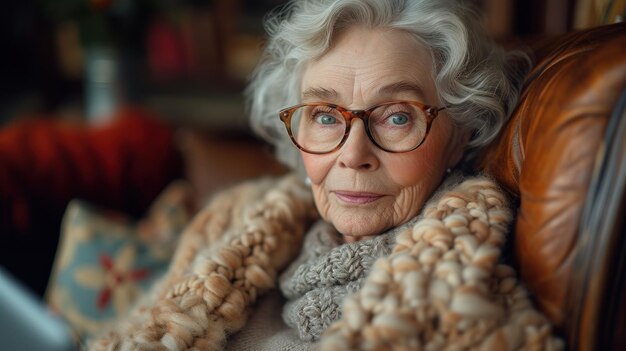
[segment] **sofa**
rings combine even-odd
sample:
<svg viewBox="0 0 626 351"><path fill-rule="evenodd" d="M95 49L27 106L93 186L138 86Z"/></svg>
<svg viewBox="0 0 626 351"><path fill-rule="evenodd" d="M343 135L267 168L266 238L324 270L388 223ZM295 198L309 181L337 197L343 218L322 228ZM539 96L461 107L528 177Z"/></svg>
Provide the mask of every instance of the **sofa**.
<svg viewBox="0 0 626 351"><path fill-rule="evenodd" d="M544 41L533 48L536 62L528 76L515 112L499 137L483 154L478 167L498 180L518 202L518 209L511 246L516 268L542 311L550 318L566 341L570 350L622 350L626 349L626 203L626 24L622 23L592 28Z"/></svg>

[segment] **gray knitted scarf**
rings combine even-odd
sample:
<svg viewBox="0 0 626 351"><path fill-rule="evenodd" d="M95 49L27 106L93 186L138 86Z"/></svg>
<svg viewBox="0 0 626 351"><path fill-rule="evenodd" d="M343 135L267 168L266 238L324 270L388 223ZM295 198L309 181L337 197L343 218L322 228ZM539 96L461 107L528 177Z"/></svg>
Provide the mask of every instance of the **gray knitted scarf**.
<svg viewBox="0 0 626 351"><path fill-rule="evenodd" d="M280 277L280 288L283 294L288 300L283 309L283 318L287 325L297 330L302 340L311 341L317 340L330 324L341 318L341 304L346 295L359 291L374 262L379 258L390 254L395 243L396 236L409 226L415 223L417 217L402 225L371 239L345 244L341 243L341 237L331 225L321 220L312 227L306 235L300 255Z"/></svg>

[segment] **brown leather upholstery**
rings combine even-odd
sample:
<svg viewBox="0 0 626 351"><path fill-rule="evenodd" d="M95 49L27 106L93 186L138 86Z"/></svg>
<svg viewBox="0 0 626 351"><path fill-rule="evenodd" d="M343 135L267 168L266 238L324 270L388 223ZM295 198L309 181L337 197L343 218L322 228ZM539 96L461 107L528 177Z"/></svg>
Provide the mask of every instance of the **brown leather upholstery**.
<svg viewBox="0 0 626 351"><path fill-rule="evenodd" d="M581 242L579 242L582 213L592 178L603 158L605 133L608 121L620 95L626 88L626 24L617 24L569 34L554 40L535 52L538 58L535 67L529 75L517 108L502 134L483 154L480 167L491 174L519 199L519 209L515 230L514 247L517 264L523 280L530 289L542 309L562 331L571 345L574 337L572 329L573 307L581 301L573 302L572 289L582 289L587 280L574 278L573 264L575 260L580 260Z"/></svg>

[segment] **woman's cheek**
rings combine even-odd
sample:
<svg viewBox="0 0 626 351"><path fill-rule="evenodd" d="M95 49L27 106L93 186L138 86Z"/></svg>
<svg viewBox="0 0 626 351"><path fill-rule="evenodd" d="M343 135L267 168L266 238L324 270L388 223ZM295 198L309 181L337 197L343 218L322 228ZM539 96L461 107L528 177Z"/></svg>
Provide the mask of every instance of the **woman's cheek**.
<svg viewBox="0 0 626 351"><path fill-rule="evenodd" d="M330 205L328 197L326 192L319 186L312 184L312 190L314 201L319 213L323 220L330 222L331 218L329 217L330 209Z"/></svg>
<svg viewBox="0 0 626 351"><path fill-rule="evenodd" d="M329 155L315 155L306 153L301 151L301 154L307 175L309 177L312 184L321 184L330 170L332 164L332 160L330 159Z"/></svg>
<svg viewBox="0 0 626 351"><path fill-rule="evenodd" d="M323 162L326 157L323 155L312 155L307 153L301 152L306 173L311 183L310 184L316 206L323 220L330 221L330 219L328 215L330 211L330 207L328 195L324 188L325 184L324 180L330 169L328 162Z"/></svg>
<svg viewBox="0 0 626 351"><path fill-rule="evenodd" d="M406 157L399 157L393 160L388 161L386 165L387 173L391 179L392 182L398 186L403 187L408 187L413 186L424 181L432 169L432 165L429 160L420 153L417 153L412 155L406 155Z"/></svg>

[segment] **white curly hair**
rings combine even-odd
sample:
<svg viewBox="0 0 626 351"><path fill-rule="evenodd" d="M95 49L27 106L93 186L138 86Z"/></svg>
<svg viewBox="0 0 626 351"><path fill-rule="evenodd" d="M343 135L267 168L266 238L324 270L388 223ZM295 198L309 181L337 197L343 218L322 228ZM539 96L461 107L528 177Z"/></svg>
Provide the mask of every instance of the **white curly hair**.
<svg viewBox="0 0 626 351"><path fill-rule="evenodd" d="M291 143L278 114L279 109L300 103L301 78L307 63L325 54L331 46L335 37L348 27L357 25L372 28L382 27L405 31L413 35L430 49L435 65L434 77L439 99L438 104L446 107L446 111L459 128L472 130L472 136L466 149L474 151L466 154L466 158L493 140L515 107L522 79L531 64L528 55L519 51L507 52L491 40L482 25L482 18L473 7L458 0L294 0L269 14L266 20L266 30L269 36L262 58L246 90L247 106L253 131L275 145L278 158L293 169L301 170L301 162L298 151Z"/></svg>

